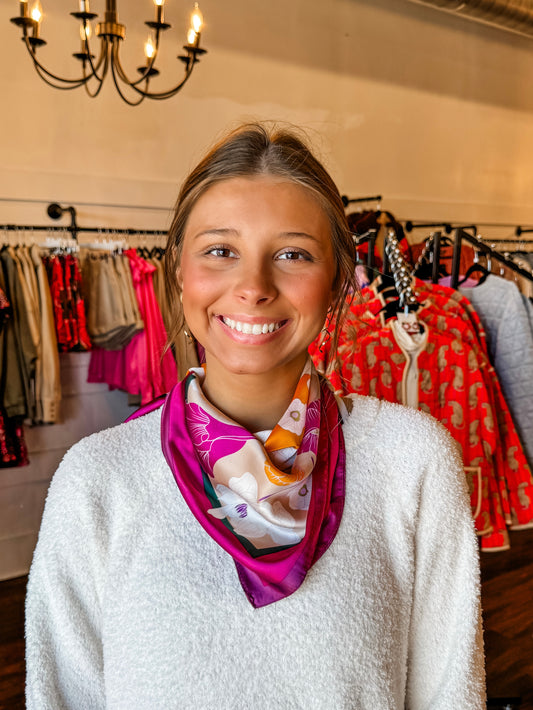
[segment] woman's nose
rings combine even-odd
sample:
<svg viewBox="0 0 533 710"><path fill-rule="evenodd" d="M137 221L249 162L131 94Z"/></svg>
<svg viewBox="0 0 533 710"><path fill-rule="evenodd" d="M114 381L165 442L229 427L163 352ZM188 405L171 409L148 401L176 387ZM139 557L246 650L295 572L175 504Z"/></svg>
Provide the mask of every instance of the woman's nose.
<svg viewBox="0 0 533 710"><path fill-rule="evenodd" d="M239 275L239 279L235 287L235 295L242 301L254 305L261 304L265 304L273 300L277 294L277 290L271 270L264 264L251 265L247 264L243 264Z"/></svg>

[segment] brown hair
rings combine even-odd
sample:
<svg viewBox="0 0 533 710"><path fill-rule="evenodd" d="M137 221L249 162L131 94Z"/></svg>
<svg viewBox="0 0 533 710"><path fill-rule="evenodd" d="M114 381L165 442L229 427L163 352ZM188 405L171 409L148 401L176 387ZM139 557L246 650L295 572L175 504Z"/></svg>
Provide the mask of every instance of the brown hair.
<svg viewBox="0 0 533 710"><path fill-rule="evenodd" d="M332 306L332 318L335 323L332 346L335 354L339 333L343 319L350 302L349 295L358 292L355 274L356 256L353 240L346 218L343 204L337 187L324 167L314 156L304 140L297 135L295 130L275 127L270 128L260 123L245 124L234 130L214 146L188 176L181 187L168 237L165 259L165 274L168 300L172 313L173 328L169 334L169 342L173 341L184 326L182 311L179 303L180 291L176 275L179 266L186 223L192 210L200 196L216 183L233 178L269 175L281 178L307 188L319 202L329 218L336 269L334 281L335 300Z"/></svg>

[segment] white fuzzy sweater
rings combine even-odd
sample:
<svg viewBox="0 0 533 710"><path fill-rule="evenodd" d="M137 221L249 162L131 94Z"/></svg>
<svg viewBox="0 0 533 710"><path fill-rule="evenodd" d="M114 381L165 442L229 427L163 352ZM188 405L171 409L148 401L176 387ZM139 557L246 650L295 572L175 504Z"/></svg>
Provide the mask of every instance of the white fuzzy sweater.
<svg viewBox="0 0 533 710"><path fill-rule="evenodd" d="M26 613L27 675L27 709L199 710L393 710L481 710L484 706L484 679L479 597L478 555L460 461L455 444L438 422L418 412L365 397L355 397L354 409L344 427L347 455L345 512L335 540L293 596L260 609L252 608L241 589L232 559L203 531L184 502L160 449L160 411L84 439L67 453L51 484L29 580Z"/></svg>

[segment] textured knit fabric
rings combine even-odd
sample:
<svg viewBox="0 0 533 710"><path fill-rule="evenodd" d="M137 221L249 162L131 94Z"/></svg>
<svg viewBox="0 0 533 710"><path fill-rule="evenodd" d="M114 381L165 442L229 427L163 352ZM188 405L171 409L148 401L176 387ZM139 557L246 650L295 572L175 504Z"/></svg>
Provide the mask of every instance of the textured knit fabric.
<svg viewBox="0 0 533 710"><path fill-rule="evenodd" d="M514 283L495 276L489 276L485 282L473 289L460 289L474 306L484 325L487 332L490 352L503 390L526 453L530 467L533 467L533 332L526 307L522 295Z"/></svg>
<svg viewBox="0 0 533 710"><path fill-rule="evenodd" d="M27 708L43 710L200 710L440 710L485 708L477 551L457 446L441 425L422 413L366 397L355 397L353 411L344 427L347 457L345 510L339 530L329 550L314 564L301 587L292 596L258 610L251 607L242 591L232 559L200 527L182 498L161 451L159 410L83 440L67 453L51 485L29 580L26 612Z"/></svg>

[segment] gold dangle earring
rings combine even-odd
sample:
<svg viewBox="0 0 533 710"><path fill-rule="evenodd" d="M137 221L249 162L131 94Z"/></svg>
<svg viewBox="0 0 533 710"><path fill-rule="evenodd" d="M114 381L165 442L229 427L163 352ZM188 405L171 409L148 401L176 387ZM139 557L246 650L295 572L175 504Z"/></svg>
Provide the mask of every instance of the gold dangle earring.
<svg viewBox="0 0 533 710"><path fill-rule="evenodd" d="M191 344L195 342L195 339L193 335L189 332L188 327L184 319L184 325L182 329L184 334L187 339ZM179 295L180 303L183 304L183 293L181 290Z"/></svg>
<svg viewBox="0 0 533 710"><path fill-rule="evenodd" d="M331 339L331 333L330 329L332 316L332 309L330 306L327 311L325 323L320 335L321 335L320 341L318 346L318 350L322 353L326 345Z"/></svg>
<svg viewBox="0 0 533 710"><path fill-rule="evenodd" d="M188 326L185 325L184 329L183 327L183 332L187 339L191 344L195 342L195 338L194 337L187 329Z"/></svg>

